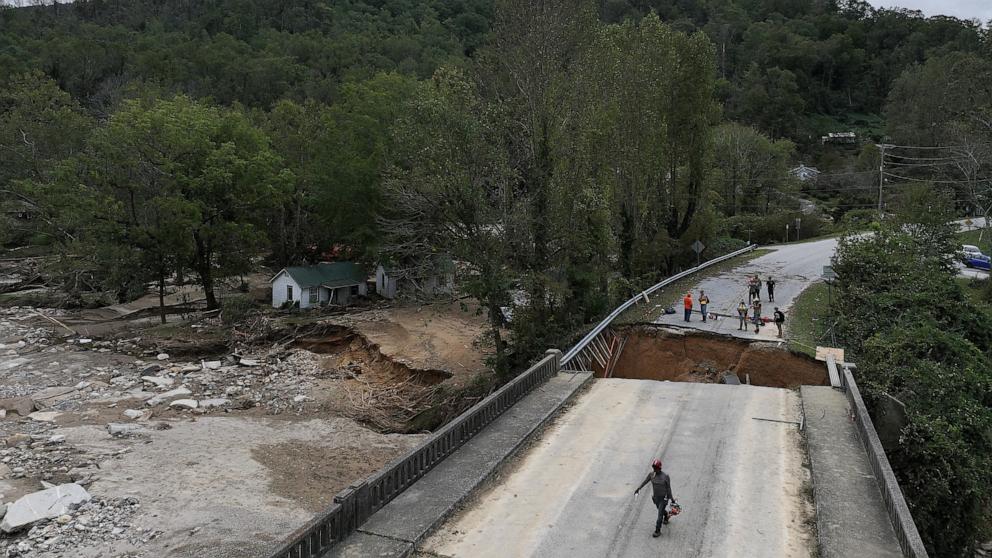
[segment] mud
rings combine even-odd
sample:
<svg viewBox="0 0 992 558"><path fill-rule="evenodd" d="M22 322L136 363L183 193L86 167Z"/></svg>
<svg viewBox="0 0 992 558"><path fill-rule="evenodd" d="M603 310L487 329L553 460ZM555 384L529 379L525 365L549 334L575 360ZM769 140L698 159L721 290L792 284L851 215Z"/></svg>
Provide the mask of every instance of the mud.
<svg viewBox="0 0 992 558"><path fill-rule="evenodd" d="M323 365L348 370L353 374L374 377L387 382L401 382L409 380L423 386L434 386L452 377L451 373L445 370L415 368L383 354L379 346L351 328L339 326L324 326L318 331L296 340L293 345L325 356Z"/></svg>
<svg viewBox="0 0 992 558"><path fill-rule="evenodd" d="M618 334L626 339L626 344L610 377L617 378L663 380L667 381L718 383L724 372L729 371L737 374L742 383L769 387L796 388L800 385L830 385L825 365L806 355L780 347L778 343L754 342L699 332L676 332L665 328L637 326L619 330ZM596 365L596 377L603 377L603 370Z"/></svg>

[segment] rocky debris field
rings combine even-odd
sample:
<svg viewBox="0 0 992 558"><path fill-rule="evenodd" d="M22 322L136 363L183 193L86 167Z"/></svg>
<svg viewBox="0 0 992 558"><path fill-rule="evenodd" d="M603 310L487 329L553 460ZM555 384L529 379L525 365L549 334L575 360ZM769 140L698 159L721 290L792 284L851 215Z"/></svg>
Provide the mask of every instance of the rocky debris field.
<svg viewBox="0 0 992 558"><path fill-rule="evenodd" d="M347 360L281 344L239 344L236 352L175 358L153 340L141 337L101 338L70 333L71 315L52 309L13 307L0 310L0 483L0 510L15 510L18 500L40 497L54 486L76 486L87 494L85 501L73 503L56 516L35 517L0 534L0 557L204 556L201 537L232 538L211 543L236 548L245 535L260 537L256 549L238 556L258 555L327 503L338 489L375 470L422 437L382 436L344 419L311 419L325 410L314 391L326 390L330 380L356 377ZM178 476L172 495L163 493L156 475L143 474L148 466ZM236 511L216 507L233 489L247 492ZM182 516L187 515L210 524L203 530L182 520L163 521L163 516ZM265 498L266 490L275 490L267 499L265 515L251 508L256 495ZM319 469L289 467L303 458L320 460ZM206 496L214 501L198 517L193 511ZM279 426L308 420L314 424L302 430ZM191 442L200 444L198 459L187 456ZM305 507L288 511L295 500ZM201 320L199 328L219 327ZM235 422L209 422L212 416ZM276 512L281 521L267 521Z"/></svg>

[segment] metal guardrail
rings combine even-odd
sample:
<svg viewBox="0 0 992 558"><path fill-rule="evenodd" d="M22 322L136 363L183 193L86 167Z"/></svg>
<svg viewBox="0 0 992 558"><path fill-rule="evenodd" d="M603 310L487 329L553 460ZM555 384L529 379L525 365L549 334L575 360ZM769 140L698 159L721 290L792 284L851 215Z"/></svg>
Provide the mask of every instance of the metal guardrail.
<svg viewBox="0 0 992 558"><path fill-rule="evenodd" d="M904 555L910 558L927 558L928 555L894 473L891 468L852 373L848 368L844 367L842 377L845 392L853 412L859 435L863 443L876 479L892 525Z"/></svg>
<svg viewBox="0 0 992 558"><path fill-rule="evenodd" d="M708 261L670 277L652 286L619 306L565 354L562 360L562 367L567 364L580 353L622 313L646 295L650 295L659 289L703 269L726 260L751 251L758 247L754 243L744 248Z"/></svg>
<svg viewBox="0 0 992 558"><path fill-rule="evenodd" d="M536 387L557 374L561 367L561 351L549 350L544 358L525 372L519 375L443 427L414 449L389 464L378 472L338 493L329 507L308 523L296 531L272 554L272 558L318 558L356 529L377 511L402 492Z"/></svg>

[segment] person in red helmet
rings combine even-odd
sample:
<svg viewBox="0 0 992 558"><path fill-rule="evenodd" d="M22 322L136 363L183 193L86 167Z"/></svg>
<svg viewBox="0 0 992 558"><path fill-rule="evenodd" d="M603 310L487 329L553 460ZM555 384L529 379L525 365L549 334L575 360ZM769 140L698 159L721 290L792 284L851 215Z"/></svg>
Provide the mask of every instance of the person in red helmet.
<svg viewBox="0 0 992 558"><path fill-rule="evenodd" d="M662 460L656 459L651 463L652 469L645 479L635 491L635 496L650 481L652 485L652 500L658 510L658 516L653 537L659 537L662 524L667 524L669 519L668 511L666 511L669 501L675 500L672 494L670 478L668 474L662 471Z"/></svg>

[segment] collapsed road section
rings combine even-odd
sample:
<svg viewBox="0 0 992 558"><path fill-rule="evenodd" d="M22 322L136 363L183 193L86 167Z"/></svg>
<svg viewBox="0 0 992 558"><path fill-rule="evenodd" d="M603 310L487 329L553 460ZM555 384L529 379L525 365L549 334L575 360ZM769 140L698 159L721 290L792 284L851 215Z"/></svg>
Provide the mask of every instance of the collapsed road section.
<svg viewBox="0 0 992 558"><path fill-rule="evenodd" d="M728 373L737 377L741 383L765 387L796 388L801 385L830 385L824 364L804 354L791 351L778 342L751 341L694 330L685 330L662 326L638 325L613 330L617 348L605 367L594 360L592 366L597 377L602 377L685 382L721 383Z"/></svg>

